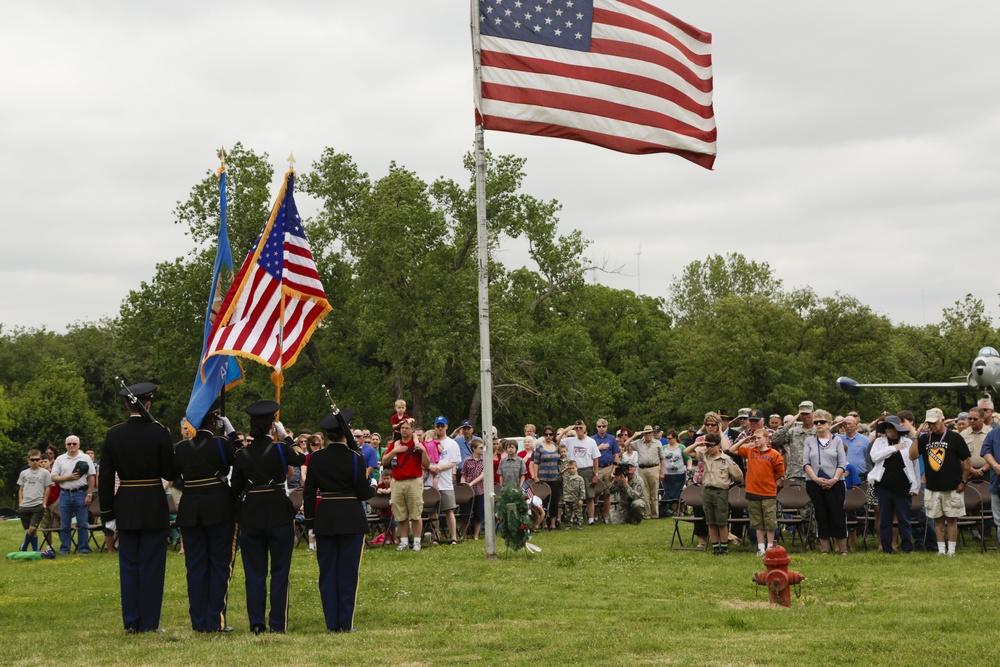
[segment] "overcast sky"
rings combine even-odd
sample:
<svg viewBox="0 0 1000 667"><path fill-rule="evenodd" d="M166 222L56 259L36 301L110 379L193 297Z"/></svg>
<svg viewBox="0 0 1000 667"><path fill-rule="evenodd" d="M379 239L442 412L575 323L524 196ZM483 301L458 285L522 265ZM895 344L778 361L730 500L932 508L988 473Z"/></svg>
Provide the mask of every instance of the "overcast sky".
<svg viewBox="0 0 1000 667"><path fill-rule="evenodd" d="M712 34L719 159L711 172L671 155L629 156L570 141L486 132L487 149L527 157L527 193L562 202L561 229L580 229L592 242L590 256L622 271L595 277L605 284L661 297L686 263L714 253L735 252L769 263L787 287L812 286L821 296L848 293L898 322L939 322L941 310L971 292L996 313L1000 288L993 260L1000 208L1000 2L890 0L823 3L761 1L653 0L656 5ZM392 159L430 181L442 175L467 182L460 160L473 142L472 68L468 1L277 2L82 2L7 3L0 31L0 163L5 233L0 324L63 329L67 324L115 315L128 292L153 276L156 263L183 255L192 246L171 212L216 162L215 150L239 142L269 156L280 178L292 150L304 172L327 146L349 154L373 177L383 176ZM513 246L504 260L515 264L521 254ZM302 194L296 199L304 213L313 208ZM248 249L232 248L237 264Z"/></svg>

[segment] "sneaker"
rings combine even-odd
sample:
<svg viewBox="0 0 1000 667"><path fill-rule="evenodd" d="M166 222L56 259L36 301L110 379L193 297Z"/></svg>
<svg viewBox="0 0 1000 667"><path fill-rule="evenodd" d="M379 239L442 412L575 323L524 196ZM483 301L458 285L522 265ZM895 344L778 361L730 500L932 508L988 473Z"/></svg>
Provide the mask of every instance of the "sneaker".
<svg viewBox="0 0 1000 667"><path fill-rule="evenodd" d="M412 549L412 550L416 552L421 550L421 544L419 543L414 543Z"/></svg>
<svg viewBox="0 0 1000 667"><path fill-rule="evenodd" d="M409 547L408 545L400 544L396 547L396 551L404 551L408 549Z"/></svg>
<svg viewBox="0 0 1000 667"><path fill-rule="evenodd" d="M956 552L952 551L950 552L946 552L945 556L946 555L948 557L954 557L956 556Z"/></svg>
<svg viewBox="0 0 1000 667"><path fill-rule="evenodd" d="M56 559L56 554L50 547L49 549L45 549L41 551L41 555L43 559Z"/></svg>
<svg viewBox="0 0 1000 667"><path fill-rule="evenodd" d="M765 555L765 551L766 551L763 547L759 547L757 551L757 556L760 557L764 557Z"/></svg>
<svg viewBox="0 0 1000 667"><path fill-rule="evenodd" d="M314 543L309 543L308 546L308 550L312 551L316 551L316 544Z"/></svg>
<svg viewBox="0 0 1000 667"><path fill-rule="evenodd" d="M80 554L90 554L93 552L89 549L81 549L77 551Z"/></svg>
<svg viewBox="0 0 1000 667"><path fill-rule="evenodd" d="M588 520L588 524L586 525L594 525L595 521L595 519L591 518L589 519Z"/></svg>

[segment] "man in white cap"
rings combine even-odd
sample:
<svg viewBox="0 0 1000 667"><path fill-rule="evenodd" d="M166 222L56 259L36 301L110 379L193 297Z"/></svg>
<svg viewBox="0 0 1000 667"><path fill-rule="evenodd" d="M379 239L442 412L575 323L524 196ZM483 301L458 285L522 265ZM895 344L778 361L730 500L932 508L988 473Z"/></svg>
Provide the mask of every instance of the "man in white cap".
<svg viewBox="0 0 1000 667"><path fill-rule="evenodd" d="M920 434L910 447L909 456L912 461L922 456L926 481L925 506L927 517L935 520L935 528L939 555L954 556L958 537L958 518L965 514L964 492L966 483L970 475L970 453L965 439L958 433L946 428L943 412L936 407L926 412L925 421L929 430Z"/></svg>

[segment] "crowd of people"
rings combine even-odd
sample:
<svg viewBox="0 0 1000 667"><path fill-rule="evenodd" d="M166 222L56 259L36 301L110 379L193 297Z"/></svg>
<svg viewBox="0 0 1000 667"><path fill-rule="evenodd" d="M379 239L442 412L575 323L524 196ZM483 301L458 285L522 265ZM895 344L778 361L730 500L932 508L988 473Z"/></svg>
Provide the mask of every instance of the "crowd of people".
<svg viewBox="0 0 1000 667"><path fill-rule="evenodd" d="M121 546L123 620L128 632L157 630L170 520L178 526L184 542L193 629L206 632L226 631L226 599L237 543L243 555L251 631L283 632L287 624L288 569L296 536L295 515L306 525L310 549L318 552L321 594L330 631L351 631L360 553L372 509L363 503L377 495L388 496L390 527L379 539L393 541L399 551L424 548L424 491L433 487L440 497L428 531L435 544L458 545L463 538L479 539L485 521L485 479L492 474L496 493L515 487L528 495L534 530L580 530L600 524L626 524L672 516L684 510L680 500L685 487L700 486L701 506L694 509L699 546L724 556L743 533L728 500L731 486L744 486L750 540L761 554L780 537L781 488L803 487L810 502L800 509L806 537L824 553L847 554L854 546L856 518L845 507L846 493L856 487L865 489L867 505L874 508L880 545L885 553L914 550L912 499L921 494L928 532L920 540L945 556L955 556L959 518L965 513L964 484L988 481L994 523L1000 527L1000 433L991 400L985 397L973 409L948 419L939 408L927 409L919 422L912 411L884 412L866 424L856 411L836 417L804 400L794 415L765 414L757 408L741 408L733 420L724 409L706 413L701 425L679 431L648 424L635 430L624 424L610 431L607 419L598 419L592 434L583 419L564 427L523 425L523 438L502 438L492 429L492 461L487 465L484 440L465 419L452 429L447 416L435 417L432 428L421 428L398 400L384 441L379 432L349 426L350 412L325 418L319 431L293 433L274 420L277 404L266 400L248 407L250 432L237 433L229 420L210 414L198 430L182 423L183 441L173 445L166 429L133 410L129 422L110 430L99 459L73 435L66 437L64 454L56 446L30 451L19 477L18 511L26 531L21 550L39 549L39 531L46 540L59 533L61 554L90 552L89 516L98 489L106 548ZM467 512L460 504L458 489L470 490ZM151 397L151 385L135 388L142 399ZM973 539L986 539L990 528L984 523ZM271 614L265 616L269 572ZM133 447L136 440L149 444L147 452ZM460 532L458 516L471 516ZM297 506L289 500L302 490Z"/></svg>

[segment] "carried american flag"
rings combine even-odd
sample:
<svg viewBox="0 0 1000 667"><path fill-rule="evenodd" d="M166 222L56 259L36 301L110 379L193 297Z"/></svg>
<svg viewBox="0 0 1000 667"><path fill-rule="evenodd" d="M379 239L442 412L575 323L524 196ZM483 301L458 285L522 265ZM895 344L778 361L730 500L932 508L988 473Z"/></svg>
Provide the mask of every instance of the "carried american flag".
<svg viewBox="0 0 1000 667"><path fill-rule="evenodd" d="M711 36L640 0L478 0L482 82L479 115L484 129L572 139L632 154L670 152L711 170L716 156L716 130L712 98Z"/></svg>
<svg viewBox="0 0 1000 667"><path fill-rule="evenodd" d="M294 171L286 172L283 186L265 228L250 252L226 295L211 333L205 357L220 354L233 354L246 357L275 368L274 381L280 387L282 370L294 364L301 350L330 308L293 199Z"/></svg>

